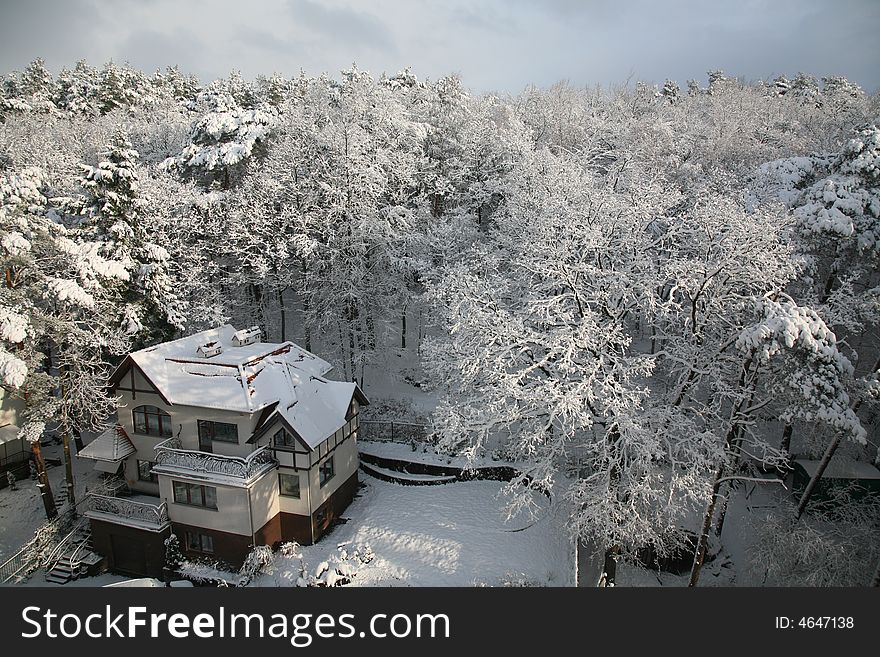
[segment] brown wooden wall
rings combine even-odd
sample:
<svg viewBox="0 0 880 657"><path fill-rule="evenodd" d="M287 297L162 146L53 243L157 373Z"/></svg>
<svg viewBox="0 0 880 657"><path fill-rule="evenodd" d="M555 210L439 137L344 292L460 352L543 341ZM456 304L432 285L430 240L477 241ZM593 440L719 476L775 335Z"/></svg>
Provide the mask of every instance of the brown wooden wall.
<svg viewBox="0 0 880 657"><path fill-rule="evenodd" d="M164 541L172 533L169 527L158 533L94 519L90 519L93 548L108 559L108 565L111 570L128 574L163 579L164 553Z"/></svg>

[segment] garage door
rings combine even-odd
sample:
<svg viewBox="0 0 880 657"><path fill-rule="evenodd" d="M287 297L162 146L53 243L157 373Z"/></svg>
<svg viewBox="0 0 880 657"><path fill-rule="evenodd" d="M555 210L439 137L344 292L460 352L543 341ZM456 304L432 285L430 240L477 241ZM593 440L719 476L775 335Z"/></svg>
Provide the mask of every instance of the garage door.
<svg viewBox="0 0 880 657"><path fill-rule="evenodd" d="M113 553L113 569L132 574L146 575L146 547L143 542L130 537L113 534L111 538Z"/></svg>

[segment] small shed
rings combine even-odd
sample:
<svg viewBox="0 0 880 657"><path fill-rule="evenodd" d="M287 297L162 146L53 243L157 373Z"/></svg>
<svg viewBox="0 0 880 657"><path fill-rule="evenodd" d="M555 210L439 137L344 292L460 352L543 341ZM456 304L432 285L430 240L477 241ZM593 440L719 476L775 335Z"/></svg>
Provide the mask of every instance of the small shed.
<svg viewBox="0 0 880 657"><path fill-rule="evenodd" d="M833 498L836 492L848 489L853 497L860 498L870 494L880 495L880 470L872 464L847 458L836 457L831 460L813 494L814 499L821 500L828 500ZM802 493L818 469L820 461L800 458L793 461L793 476L792 487L795 492Z"/></svg>
<svg viewBox="0 0 880 657"><path fill-rule="evenodd" d="M6 487L8 481L6 472L11 471L16 479L21 480L29 475L29 461L31 452L25 440L19 437L19 427L13 424L0 425L0 488Z"/></svg>

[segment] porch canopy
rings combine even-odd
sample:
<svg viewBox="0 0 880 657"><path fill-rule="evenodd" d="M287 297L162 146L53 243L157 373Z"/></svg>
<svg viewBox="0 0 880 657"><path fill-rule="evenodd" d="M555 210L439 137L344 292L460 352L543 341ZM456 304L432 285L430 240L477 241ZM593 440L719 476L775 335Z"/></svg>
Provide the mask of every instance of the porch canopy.
<svg viewBox="0 0 880 657"><path fill-rule="evenodd" d="M108 429L79 451L78 456L95 461L95 470L111 473L116 473L119 469L121 462L137 450L134 446L124 430L119 424Z"/></svg>

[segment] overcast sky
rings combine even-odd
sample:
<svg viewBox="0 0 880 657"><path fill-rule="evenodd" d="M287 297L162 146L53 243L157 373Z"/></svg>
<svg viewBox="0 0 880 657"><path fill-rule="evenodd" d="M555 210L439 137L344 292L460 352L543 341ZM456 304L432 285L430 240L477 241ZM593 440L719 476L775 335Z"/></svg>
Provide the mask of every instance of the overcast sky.
<svg viewBox="0 0 880 657"><path fill-rule="evenodd" d="M530 83L545 86L564 78L577 85L609 84L630 78L661 82L668 76L682 84L690 77L705 83L705 71L716 68L749 79L806 71L818 76L842 73L871 92L880 88L880 0L265 0L0 0L0 72L21 68L36 57L43 57L52 71L83 58L96 65L108 61L127 62L148 72L174 63L208 82L237 68L246 77L277 72L289 77L299 72L336 74L353 63L375 74L394 73L409 65L420 79L458 73L472 91L518 92Z"/></svg>

